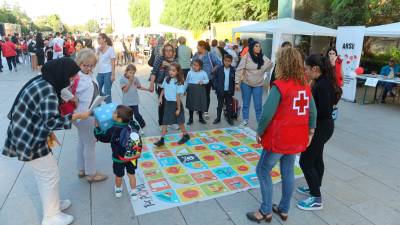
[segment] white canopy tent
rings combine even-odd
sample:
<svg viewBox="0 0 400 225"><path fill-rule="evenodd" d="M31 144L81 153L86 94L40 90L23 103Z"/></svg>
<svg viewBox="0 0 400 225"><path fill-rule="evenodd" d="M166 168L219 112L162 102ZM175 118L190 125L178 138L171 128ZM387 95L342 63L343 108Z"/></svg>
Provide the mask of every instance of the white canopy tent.
<svg viewBox="0 0 400 225"><path fill-rule="evenodd" d="M282 37L283 34L300 35L323 36L336 36L337 32L335 29L333 29L301 21L290 18L280 18L282 19L277 19L258 23L249 25L242 26L232 29L233 35L236 33L268 33L273 34L272 53L271 60L274 61L275 57L274 55L281 43L283 42Z"/></svg>
<svg viewBox="0 0 400 225"><path fill-rule="evenodd" d="M160 24L157 25L148 27L140 27L132 28L132 29L128 31L132 33L151 34L161 34L166 33L185 34L190 34L190 32L189 31L180 29L173 27Z"/></svg>
<svg viewBox="0 0 400 225"><path fill-rule="evenodd" d="M365 36L382 37L400 37L400 22L396 22L398 23L394 23L376 26L369 27L365 29Z"/></svg>

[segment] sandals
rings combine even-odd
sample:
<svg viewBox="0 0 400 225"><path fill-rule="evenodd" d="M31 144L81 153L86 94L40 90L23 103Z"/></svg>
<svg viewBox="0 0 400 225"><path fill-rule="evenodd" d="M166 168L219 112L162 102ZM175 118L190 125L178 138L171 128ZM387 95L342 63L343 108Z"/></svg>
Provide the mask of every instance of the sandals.
<svg viewBox="0 0 400 225"><path fill-rule="evenodd" d="M109 177L107 176L99 173L95 173L97 174L90 176L86 176L85 178L89 183L100 182L105 180Z"/></svg>
<svg viewBox="0 0 400 225"><path fill-rule="evenodd" d="M258 211L262 216L262 218L257 218L255 214L257 213L255 212L250 212L246 214L247 218L252 221L259 223L260 223L264 220L268 223L270 223L272 220L272 214L267 215L263 214L259 209Z"/></svg>
<svg viewBox="0 0 400 225"><path fill-rule="evenodd" d="M282 221L286 221L288 218L288 214L284 213L279 209L278 205L274 204L272 206L272 211L278 215L280 216L278 217L280 217Z"/></svg>

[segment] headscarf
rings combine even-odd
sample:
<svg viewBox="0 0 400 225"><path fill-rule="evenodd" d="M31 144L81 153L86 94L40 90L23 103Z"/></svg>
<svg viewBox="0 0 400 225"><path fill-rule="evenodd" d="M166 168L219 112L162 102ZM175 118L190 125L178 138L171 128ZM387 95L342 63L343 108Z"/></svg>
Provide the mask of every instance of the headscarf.
<svg viewBox="0 0 400 225"><path fill-rule="evenodd" d="M54 87L58 97L61 99L61 90L69 86L70 82L69 78L73 77L75 75L80 71L80 67L76 63L75 61L70 58L64 57L65 58L55 59L48 62L43 66L41 70L42 74L42 78L48 82Z"/></svg>
<svg viewBox="0 0 400 225"><path fill-rule="evenodd" d="M254 53L254 46L260 42L256 41L251 41L253 42L249 42L249 53L253 62L254 62L258 65L257 68L257 69L261 69L261 68L264 64L263 54L261 49L259 54L256 56Z"/></svg>

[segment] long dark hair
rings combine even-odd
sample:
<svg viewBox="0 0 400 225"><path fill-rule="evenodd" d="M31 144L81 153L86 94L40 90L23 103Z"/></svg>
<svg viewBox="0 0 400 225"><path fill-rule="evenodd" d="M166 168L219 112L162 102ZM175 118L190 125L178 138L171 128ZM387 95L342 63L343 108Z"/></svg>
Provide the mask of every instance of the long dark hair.
<svg viewBox="0 0 400 225"><path fill-rule="evenodd" d="M264 65L264 61L263 57L262 48L257 56L254 53L254 46L260 42L256 41L253 41L249 43L249 53L253 62L257 64L257 69L259 70Z"/></svg>
<svg viewBox="0 0 400 225"><path fill-rule="evenodd" d="M333 47L329 47L326 52L326 55L325 55L329 60L329 53L330 51L334 51L337 57L338 55L337 50Z"/></svg>
<svg viewBox="0 0 400 225"><path fill-rule="evenodd" d="M112 46L113 46L112 40L107 36L108 35L104 33L100 33L99 35L101 38L106 40L106 44L111 47Z"/></svg>
<svg viewBox="0 0 400 225"><path fill-rule="evenodd" d="M36 36L36 46L39 48L43 48L44 46L44 39L43 41L42 33L37 33Z"/></svg>

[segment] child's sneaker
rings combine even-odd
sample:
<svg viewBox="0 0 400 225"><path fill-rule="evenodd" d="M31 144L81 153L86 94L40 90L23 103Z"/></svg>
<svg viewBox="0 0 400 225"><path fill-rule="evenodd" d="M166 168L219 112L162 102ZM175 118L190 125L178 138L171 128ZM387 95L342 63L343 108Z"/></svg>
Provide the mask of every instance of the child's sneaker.
<svg viewBox="0 0 400 225"><path fill-rule="evenodd" d="M138 200L138 194L136 189L132 189L130 193L131 199L134 201Z"/></svg>
<svg viewBox="0 0 400 225"><path fill-rule="evenodd" d="M163 146L165 144L164 137L161 137L159 141L155 142L154 145L158 147Z"/></svg>
<svg viewBox="0 0 400 225"><path fill-rule="evenodd" d="M139 134L143 136L144 134L145 136L145 133L143 129L140 129L139 132Z"/></svg>
<svg viewBox="0 0 400 225"><path fill-rule="evenodd" d="M204 117L207 121L208 120L210 119L209 114L208 112L204 112Z"/></svg>
<svg viewBox="0 0 400 225"><path fill-rule="evenodd" d="M306 199L297 203L297 207L300 209L308 211L318 210L322 210L323 208L323 206L322 202L321 197L310 197Z"/></svg>
<svg viewBox="0 0 400 225"><path fill-rule="evenodd" d="M297 188L296 187L296 191L301 194L305 195L310 196L310 191L308 187L305 186L301 186Z"/></svg>
<svg viewBox="0 0 400 225"><path fill-rule="evenodd" d="M242 128L244 128L248 126L248 121L247 120L243 120L240 125L239 127Z"/></svg>
<svg viewBox="0 0 400 225"><path fill-rule="evenodd" d="M122 190L123 192L122 186L119 188L115 186L115 197L119 198L122 197Z"/></svg>
<svg viewBox="0 0 400 225"><path fill-rule="evenodd" d="M185 143L189 140L190 140L190 135L188 134L184 134L180 140L178 142L179 145L181 145Z"/></svg>

